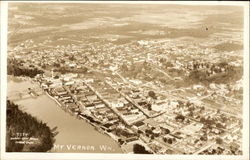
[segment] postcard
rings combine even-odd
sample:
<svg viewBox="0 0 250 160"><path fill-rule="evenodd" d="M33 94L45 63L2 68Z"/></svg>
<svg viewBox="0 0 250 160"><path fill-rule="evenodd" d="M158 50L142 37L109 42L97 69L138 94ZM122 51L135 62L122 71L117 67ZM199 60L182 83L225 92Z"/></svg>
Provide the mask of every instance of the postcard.
<svg viewBox="0 0 250 160"><path fill-rule="evenodd" d="M216 1L212 2L178 1L67 1L6 1L1 3L1 160L52 159L182 159L249 160L249 2L234 2Z"/></svg>

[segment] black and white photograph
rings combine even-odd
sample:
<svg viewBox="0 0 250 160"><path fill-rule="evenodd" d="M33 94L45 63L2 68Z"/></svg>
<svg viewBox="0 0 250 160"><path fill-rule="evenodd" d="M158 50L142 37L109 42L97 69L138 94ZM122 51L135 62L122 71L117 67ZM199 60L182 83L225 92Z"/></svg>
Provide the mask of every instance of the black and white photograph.
<svg viewBox="0 0 250 160"><path fill-rule="evenodd" d="M211 159L232 159L249 160L249 24L249 2L183 2L113 1L83 1L79 2L61 1L50 2L26 1L21 2L14 1L10 2L1 2L1 7L5 7L5 11L1 9L1 131L1 158L8 160L8 155L25 155L12 158L21 159L32 152L47 156L72 154L79 158L88 155L100 155L99 159L108 155L126 158L144 156L159 159L182 156L184 160L186 156L205 156ZM33 159L40 158L34 155Z"/></svg>

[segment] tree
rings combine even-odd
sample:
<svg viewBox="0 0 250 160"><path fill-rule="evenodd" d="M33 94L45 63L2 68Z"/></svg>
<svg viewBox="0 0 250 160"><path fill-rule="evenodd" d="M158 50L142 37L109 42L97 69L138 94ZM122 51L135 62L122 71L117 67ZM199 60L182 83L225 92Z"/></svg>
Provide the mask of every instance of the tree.
<svg viewBox="0 0 250 160"><path fill-rule="evenodd" d="M126 64L124 62L121 67L122 70L124 71L128 71L128 68Z"/></svg>
<svg viewBox="0 0 250 160"><path fill-rule="evenodd" d="M159 61L162 63L163 63L167 60L165 58L161 58Z"/></svg>
<svg viewBox="0 0 250 160"><path fill-rule="evenodd" d="M156 95L154 91L149 91L148 94L148 96L154 98L152 99L156 99Z"/></svg>
<svg viewBox="0 0 250 160"><path fill-rule="evenodd" d="M83 67L82 70L83 73L87 73L88 69L87 67Z"/></svg>
<svg viewBox="0 0 250 160"><path fill-rule="evenodd" d="M223 142L223 140L219 137L216 138L216 143L218 144L222 144Z"/></svg>
<svg viewBox="0 0 250 160"><path fill-rule="evenodd" d="M181 120L179 121L183 122L185 118L183 115L178 115L174 118L177 120Z"/></svg>
<svg viewBox="0 0 250 160"><path fill-rule="evenodd" d="M145 147L139 144L134 144L133 148L133 152L136 154L152 154L152 153L146 150Z"/></svg>
<svg viewBox="0 0 250 160"><path fill-rule="evenodd" d="M60 63L58 63L54 62L53 65L55 67L59 68L60 67Z"/></svg>
<svg viewBox="0 0 250 160"><path fill-rule="evenodd" d="M63 65L65 62L65 60L61 59L60 61Z"/></svg>
<svg viewBox="0 0 250 160"><path fill-rule="evenodd" d="M73 55L69 57L69 60L72 61L76 60L74 56L75 55Z"/></svg>
<svg viewBox="0 0 250 160"><path fill-rule="evenodd" d="M168 134L170 133L170 130L169 129L165 129L164 128L163 133Z"/></svg>
<svg viewBox="0 0 250 160"><path fill-rule="evenodd" d="M170 138L166 140L168 141L167 142L170 144L174 143L172 142L174 141Z"/></svg>
<svg viewBox="0 0 250 160"><path fill-rule="evenodd" d="M151 111L152 109L152 105L149 103L146 105L148 110Z"/></svg>
<svg viewBox="0 0 250 160"><path fill-rule="evenodd" d="M122 129L120 128L116 128L115 133L116 131L116 135L120 136L122 132Z"/></svg>
<svg viewBox="0 0 250 160"><path fill-rule="evenodd" d="M203 141L207 141L207 137L205 136L203 136L199 138L201 139L199 140Z"/></svg>
<svg viewBox="0 0 250 160"><path fill-rule="evenodd" d="M119 138L118 141L120 145L121 143L121 146L124 142L125 141Z"/></svg>
<svg viewBox="0 0 250 160"><path fill-rule="evenodd" d="M41 67L44 69L46 69L46 65L44 63Z"/></svg>
<svg viewBox="0 0 250 160"><path fill-rule="evenodd" d="M150 138L153 140L155 138L154 134L153 136L152 134Z"/></svg>
<svg viewBox="0 0 250 160"><path fill-rule="evenodd" d="M165 68L173 67L173 64L171 62L167 62L166 64L165 62Z"/></svg>
<svg viewBox="0 0 250 160"><path fill-rule="evenodd" d="M59 76L57 75L53 78L58 79L59 79Z"/></svg>
<svg viewBox="0 0 250 160"><path fill-rule="evenodd" d="M20 110L17 105L9 101L7 101L7 125L6 132L7 130L6 137L6 151L11 152L22 152L25 147L25 151L33 152L45 152L49 150L53 147L54 139L54 135L52 134L50 129L46 124L39 121L34 117L33 117L29 114ZM31 146L30 145L22 144L17 144L15 140L11 140L10 138L13 134L18 132L23 133L29 133L29 137L37 137L41 143L36 144Z"/></svg>

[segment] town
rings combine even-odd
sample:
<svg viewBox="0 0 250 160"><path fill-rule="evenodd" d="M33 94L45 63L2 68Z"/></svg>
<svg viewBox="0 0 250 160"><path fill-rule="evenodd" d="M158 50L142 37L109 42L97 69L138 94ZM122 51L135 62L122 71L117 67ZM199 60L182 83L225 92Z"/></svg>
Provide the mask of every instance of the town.
<svg viewBox="0 0 250 160"><path fill-rule="evenodd" d="M149 153L158 154L215 154L238 155L242 154L242 116L243 90L242 83L243 79L242 66L243 61L241 51L236 50L230 51L223 51L206 45L228 44L233 43L226 40L222 42L212 41L216 44L209 44L204 41L196 42L185 40L168 40L170 39L132 41L128 43L117 43L114 39L103 41L89 42L79 45L71 43L64 44L67 38L58 38L58 45L53 45L53 41L48 38L38 44L31 39L19 44L8 52L8 73L16 75L31 74L31 70L35 72L32 79L64 110L96 127L99 132L107 134L119 143L123 151L127 153L133 153L133 144L141 144ZM226 55L221 58L220 54Z"/></svg>

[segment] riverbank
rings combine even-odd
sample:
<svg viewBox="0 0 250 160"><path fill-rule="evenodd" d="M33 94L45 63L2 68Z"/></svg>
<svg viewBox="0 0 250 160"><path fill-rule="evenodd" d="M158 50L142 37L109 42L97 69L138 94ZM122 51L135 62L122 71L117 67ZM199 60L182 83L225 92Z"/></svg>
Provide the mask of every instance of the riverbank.
<svg viewBox="0 0 250 160"><path fill-rule="evenodd" d="M7 121L6 138L6 151L9 152L46 152L50 150L53 146L54 140L54 135L51 129L47 125L47 124L40 121L37 118L32 116L26 112L22 111L19 107L20 106L8 100L7 101L7 118L6 123Z"/></svg>
<svg viewBox="0 0 250 160"><path fill-rule="evenodd" d="M95 130L96 130L100 133L104 135L108 136L114 140L119 146L122 150L123 152L127 152L123 149L122 145L119 144L118 140L119 138L113 134L108 132L100 127L98 124L91 122L90 117L89 119L90 115L84 114L83 113L79 114L73 113L69 108L67 111L66 107L62 106L64 105L60 103L59 100L58 100L49 94L48 91L45 91L46 95L54 101L55 101L60 108L67 112L72 116L72 115L79 119L82 119L83 120L95 128ZM93 118L92 116L91 118Z"/></svg>
<svg viewBox="0 0 250 160"><path fill-rule="evenodd" d="M62 153L124 153L119 145L115 140L105 133L100 131L97 126L89 121L87 118L84 119L69 112L61 107L59 103L51 96L48 93L44 92L44 94L39 96L36 98L32 98L22 99L15 102L20 105L21 109L47 124L51 128L57 127L57 131L58 133L55 137L55 144L50 152L53 153L57 152ZM9 79L8 84L8 95L11 91L14 92L19 92L20 90L24 90L40 83L35 82L31 84L30 79L15 78L14 76L14 81ZM82 150L75 150L74 147L65 147L68 146L82 146ZM84 145L86 149L89 146L93 146L95 150L84 150ZM105 146L112 149L103 150L101 146ZM55 148L60 145L65 146L63 149Z"/></svg>

